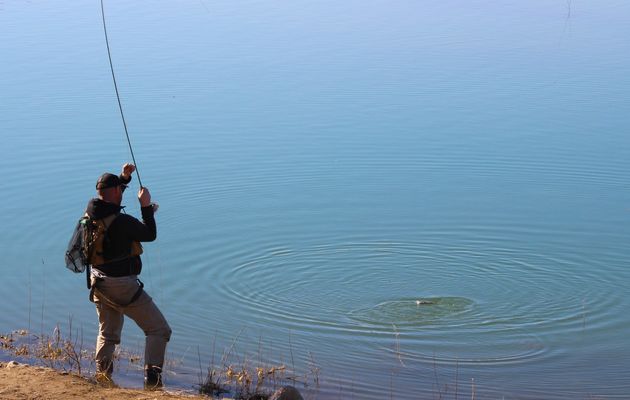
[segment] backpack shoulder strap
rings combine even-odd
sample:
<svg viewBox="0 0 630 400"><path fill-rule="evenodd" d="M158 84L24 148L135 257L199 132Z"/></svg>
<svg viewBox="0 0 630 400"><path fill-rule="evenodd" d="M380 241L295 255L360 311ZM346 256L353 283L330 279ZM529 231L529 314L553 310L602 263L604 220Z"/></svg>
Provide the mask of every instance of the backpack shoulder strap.
<svg viewBox="0 0 630 400"><path fill-rule="evenodd" d="M115 214L111 214L106 217L102 219L102 221L106 230L110 227L113 222L120 214L118 213L113 213Z"/></svg>
<svg viewBox="0 0 630 400"><path fill-rule="evenodd" d="M100 226L105 230L106 230L110 227L113 222L120 214L118 213L111 214L106 217L99 219L94 219L90 218L88 214L86 213L83 218L93 221L95 223L99 226Z"/></svg>

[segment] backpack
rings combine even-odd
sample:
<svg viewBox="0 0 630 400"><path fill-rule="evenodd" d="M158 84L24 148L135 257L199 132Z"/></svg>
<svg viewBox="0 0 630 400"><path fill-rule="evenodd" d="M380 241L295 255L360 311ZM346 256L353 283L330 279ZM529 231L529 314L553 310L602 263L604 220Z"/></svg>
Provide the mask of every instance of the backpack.
<svg viewBox="0 0 630 400"><path fill-rule="evenodd" d="M69 242L65 257L66 267L76 273L82 273L91 265L98 265L104 263L103 252L103 244L106 231L118 214L112 214L105 218L100 220L91 219L86 213L78 222L71 238Z"/></svg>
<svg viewBox="0 0 630 400"><path fill-rule="evenodd" d="M65 255L65 263L67 268L74 273L83 273L89 265L88 261L83 250L84 239L89 225L89 219L86 214L77 223L67 247Z"/></svg>
<svg viewBox="0 0 630 400"><path fill-rule="evenodd" d="M92 219L86 214L78 221L73 234L69 242L65 257L66 267L76 273L83 273L90 265L101 265L106 262L103 251L107 230L119 214L112 214L102 219ZM115 261L126 258L130 256L136 256L142 254L143 250L140 242L134 241L131 245L131 254L115 260L107 260L107 262Z"/></svg>

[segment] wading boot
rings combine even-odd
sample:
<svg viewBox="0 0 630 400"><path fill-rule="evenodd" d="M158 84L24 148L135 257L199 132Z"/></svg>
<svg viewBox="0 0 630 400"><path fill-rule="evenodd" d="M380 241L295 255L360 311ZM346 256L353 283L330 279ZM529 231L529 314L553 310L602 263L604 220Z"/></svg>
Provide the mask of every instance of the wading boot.
<svg viewBox="0 0 630 400"><path fill-rule="evenodd" d="M153 366L147 365L145 368L145 373L144 386L145 390L156 390L162 388L163 384L162 379L162 368L158 366Z"/></svg>
<svg viewBox="0 0 630 400"><path fill-rule="evenodd" d="M114 387L116 386L113 380L112 379L111 375L108 374L103 372L97 372L95 375L95 379L97 383L98 384L105 387Z"/></svg>
<svg viewBox="0 0 630 400"><path fill-rule="evenodd" d="M103 386L110 387L115 387L114 381L112 380L113 366L112 362L107 363L105 368L97 368L97 371L95 375L95 379L98 384Z"/></svg>

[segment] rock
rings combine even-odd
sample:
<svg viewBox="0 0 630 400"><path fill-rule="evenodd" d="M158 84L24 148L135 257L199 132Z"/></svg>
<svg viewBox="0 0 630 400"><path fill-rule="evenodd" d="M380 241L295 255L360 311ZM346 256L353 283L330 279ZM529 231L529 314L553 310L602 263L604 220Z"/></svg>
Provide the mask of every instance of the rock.
<svg viewBox="0 0 630 400"><path fill-rule="evenodd" d="M284 386L272 394L269 400L304 400L300 393L297 389L291 386Z"/></svg>
<svg viewBox="0 0 630 400"><path fill-rule="evenodd" d="M10 368L8 369L15 368L22 368L26 366L23 364L21 364L15 361L11 361L6 364L6 368Z"/></svg>

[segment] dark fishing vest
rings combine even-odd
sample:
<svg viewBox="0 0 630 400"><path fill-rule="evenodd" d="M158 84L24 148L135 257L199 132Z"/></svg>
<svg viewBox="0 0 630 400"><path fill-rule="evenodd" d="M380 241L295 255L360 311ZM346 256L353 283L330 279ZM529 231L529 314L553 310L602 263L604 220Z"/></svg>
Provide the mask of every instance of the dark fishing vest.
<svg viewBox="0 0 630 400"><path fill-rule="evenodd" d="M104 255L104 245L108 229L119 214L119 212L108 216L102 219L95 220L91 219L92 228L87 230L88 236L84 242L87 244L87 259L91 265L97 267L104 264L123 260L132 257L141 255L143 251L142 245L137 241L133 241L131 244L130 254L117 257L113 259L106 259Z"/></svg>

